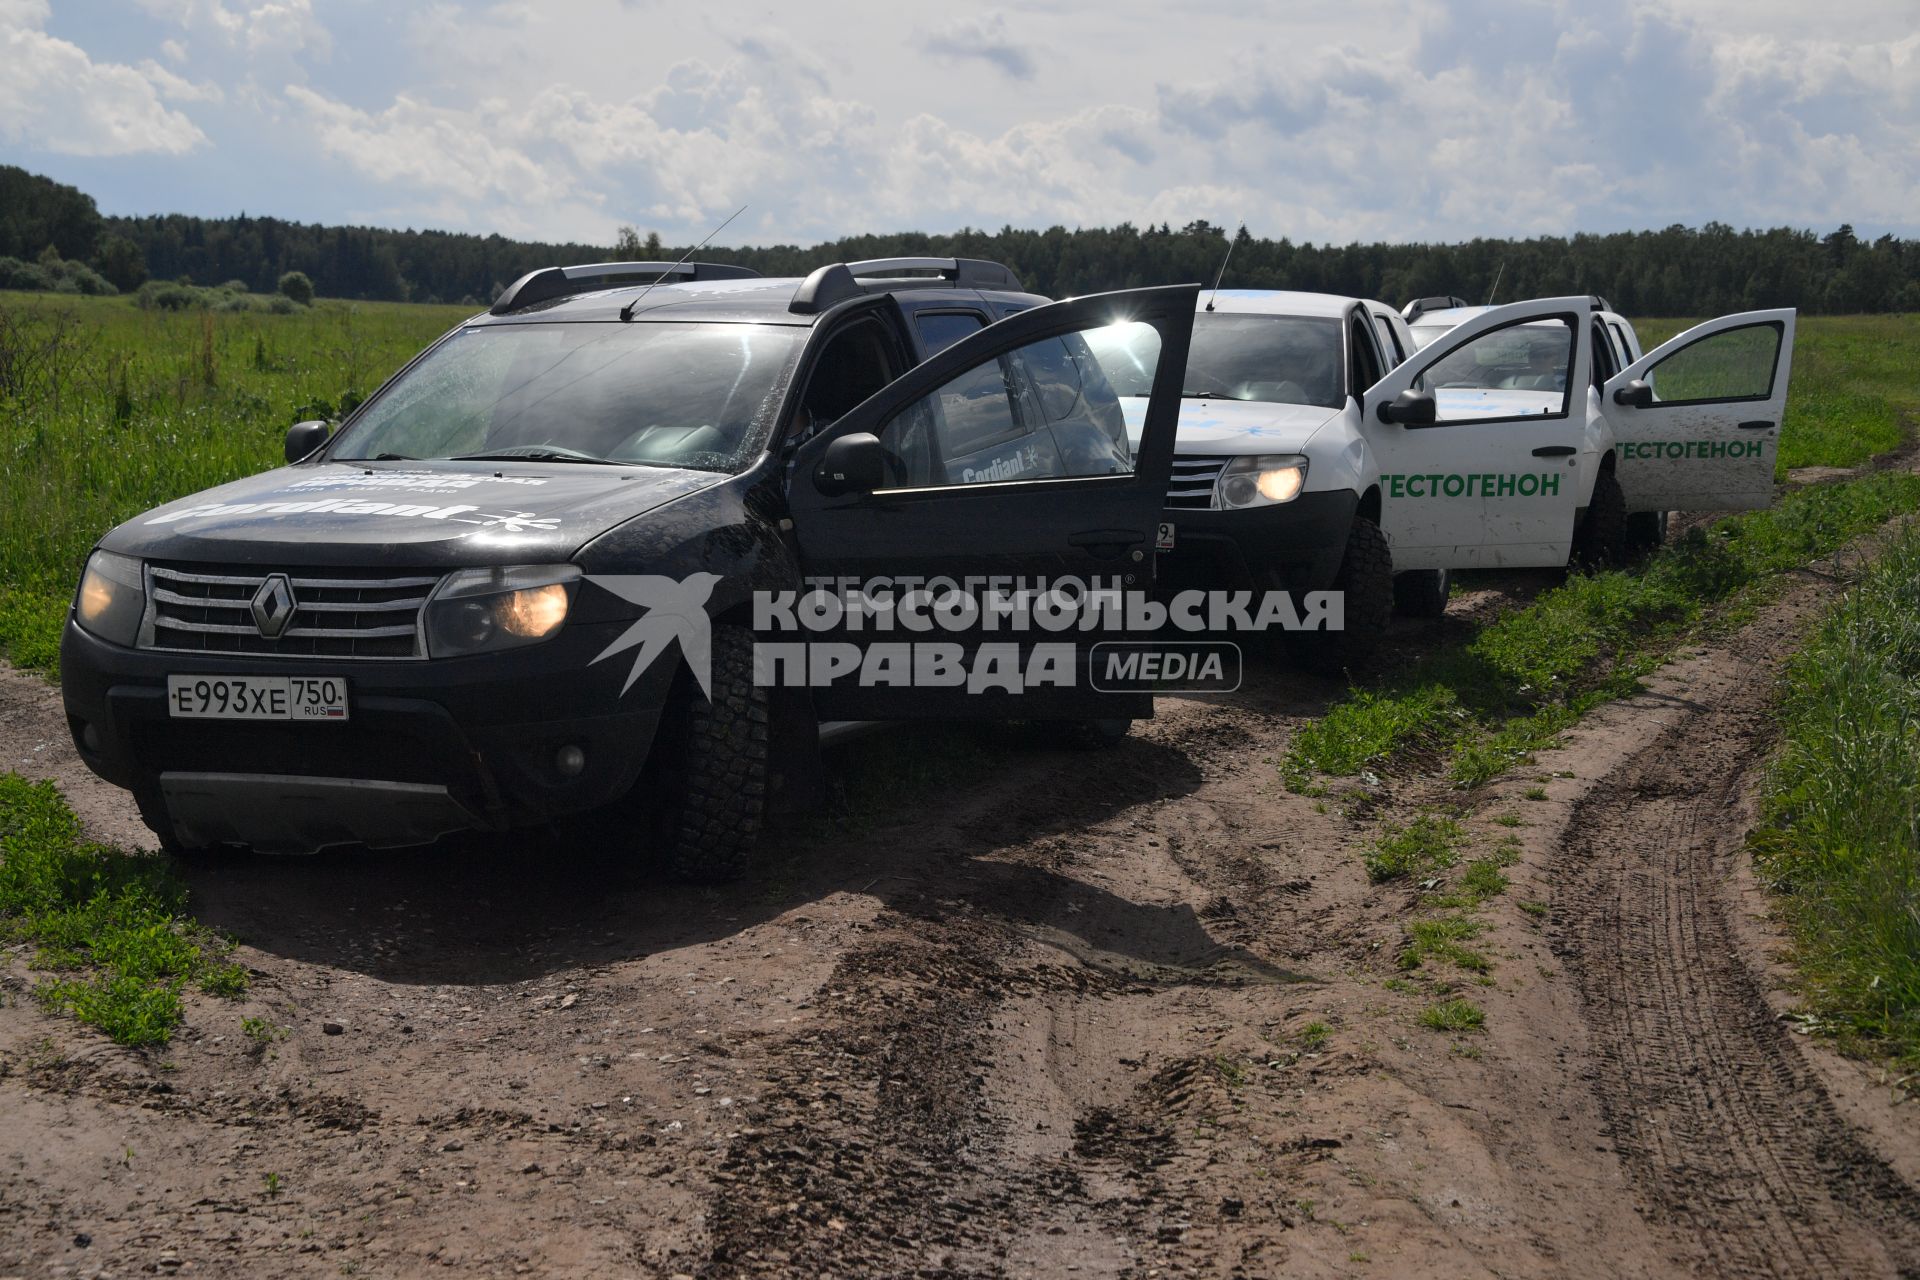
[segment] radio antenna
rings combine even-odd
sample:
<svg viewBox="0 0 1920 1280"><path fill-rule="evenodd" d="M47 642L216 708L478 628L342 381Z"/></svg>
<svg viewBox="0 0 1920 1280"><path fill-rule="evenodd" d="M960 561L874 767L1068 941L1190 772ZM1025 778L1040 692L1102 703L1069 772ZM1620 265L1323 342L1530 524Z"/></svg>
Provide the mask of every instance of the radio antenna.
<svg viewBox="0 0 1920 1280"><path fill-rule="evenodd" d="M1205 306L1204 310L1208 312L1214 312L1214 302L1226 269L1237 243L1237 232L1235 237L1230 239L1229 246L1218 271L1208 300ZM1245 231L1244 221L1241 221L1239 231Z"/></svg>
<svg viewBox="0 0 1920 1280"><path fill-rule="evenodd" d="M1487 305L1491 306L1497 293L1497 288L1504 271L1504 259L1497 270L1495 279L1489 293L1487 301Z"/></svg>
<svg viewBox="0 0 1920 1280"><path fill-rule="evenodd" d="M673 266L677 267L682 265L749 207L743 205L712 231L698 244L689 249ZM673 273L670 269L663 272L633 299L620 310L619 317L623 322L631 319L642 299L655 287Z"/></svg>

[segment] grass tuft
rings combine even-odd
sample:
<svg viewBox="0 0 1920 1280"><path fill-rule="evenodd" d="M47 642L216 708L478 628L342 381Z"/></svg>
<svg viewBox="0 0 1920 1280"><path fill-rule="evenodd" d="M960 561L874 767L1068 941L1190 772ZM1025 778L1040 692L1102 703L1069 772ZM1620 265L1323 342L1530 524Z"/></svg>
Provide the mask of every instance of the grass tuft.
<svg viewBox="0 0 1920 1280"><path fill-rule="evenodd" d="M1461 998L1453 998L1441 1002L1422 1011L1419 1021L1422 1025L1432 1029L1451 1032L1478 1030L1484 1026L1485 1014L1480 1008Z"/></svg>
<svg viewBox="0 0 1920 1280"><path fill-rule="evenodd" d="M1675 540L1637 567L1571 578L1525 607L1482 627L1468 640L1420 659L1376 689L1354 692L1294 737L1280 769L1287 784L1298 791L1317 774L1346 775L1404 761L1446 758L1449 778L1463 789L1481 786L1547 746L1590 708L1629 694L1678 641L1709 618L1711 609L1733 607L1793 569L1815 560L1898 515L1920 509L1920 475L1886 471L1850 482L1796 490L1771 509L1734 516Z"/></svg>
<svg viewBox="0 0 1920 1280"><path fill-rule="evenodd" d="M214 995L238 995L246 989L246 971L238 965L218 963L231 947L193 923L186 912L186 892L163 855L126 853L85 839L78 819L51 783L31 783L13 774L0 774L0 937L35 943L34 967L58 974L39 986L35 995L49 1008L65 1010L125 1045L165 1044L182 1018L181 991L192 980Z"/></svg>
<svg viewBox="0 0 1920 1280"><path fill-rule="evenodd" d="M1881 1051L1912 1068L1920 1067L1920 527L1909 526L1824 621L1787 669L1782 717L1784 745L1768 779L1763 826L1754 839L1761 867L1779 892L1816 1024L1862 1047Z"/></svg>
<svg viewBox="0 0 1920 1280"><path fill-rule="evenodd" d="M1364 862L1371 881L1379 883L1407 876L1422 875L1452 866L1457 859L1459 849L1466 841L1466 834L1457 822L1440 814L1424 813L1403 826L1390 824L1364 855Z"/></svg>

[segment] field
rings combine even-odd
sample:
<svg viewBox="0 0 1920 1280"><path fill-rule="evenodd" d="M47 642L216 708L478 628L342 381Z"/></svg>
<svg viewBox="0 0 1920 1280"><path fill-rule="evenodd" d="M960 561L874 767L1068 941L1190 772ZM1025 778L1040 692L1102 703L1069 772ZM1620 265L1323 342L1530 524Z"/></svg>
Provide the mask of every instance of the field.
<svg viewBox="0 0 1920 1280"><path fill-rule="evenodd" d="M87 552L105 530L158 503L279 464L286 427L306 417L328 417L367 394L422 347L470 313L471 308L324 302L296 313L141 310L129 300L0 294L0 524L0 648L18 665L51 669L57 660L58 631Z"/></svg>
<svg viewBox="0 0 1920 1280"><path fill-rule="evenodd" d="M0 457L8 461L0 477L0 650L17 665L51 670L57 662L58 630L87 551L107 528L159 503L279 464L285 428L301 418L330 416L364 396L428 342L471 313L467 308L325 301L291 316L254 312L142 311L129 300L0 294ZM1920 395L1911 376L1912 319L1900 317L1804 317L1800 322L1792 395L1781 443L1782 468L1816 465L1851 466L1899 444L1901 415L1920 411ZM1639 326L1648 347L1691 322L1654 320Z"/></svg>
<svg viewBox="0 0 1920 1280"><path fill-rule="evenodd" d="M854 1275L1894 1275L1920 1273L1920 1142L1902 1101L1920 1042L1913 759L1920 534L1898 532L1920 503L1910 458L1920 321L1803 318L1781 470L1806 467L1771 511L1684 519L1656 555L1600 574L1475 573L1437 622L1403 621L1351 685L1260 665L1232 695L1169 698L1111 753L1069 753L1020 725L871 737L834 756L825 811L767 838L746 883L690 890L605 856L576 832L450 841L419 852L172 862L130 851L145 835L123 794L90 782L66 741L57 694L38 676L0 670L0 745L23 776L0 786L0 1256L28 1272L182 1270L205 1274ZM460 312L325 304L300 315L147 315L117 301L31 302L29 330L60 335L65 370L3 420L0 644L44 673L80 560L99 531L146 506L276 462L285 425L362 393Z"/></svg>

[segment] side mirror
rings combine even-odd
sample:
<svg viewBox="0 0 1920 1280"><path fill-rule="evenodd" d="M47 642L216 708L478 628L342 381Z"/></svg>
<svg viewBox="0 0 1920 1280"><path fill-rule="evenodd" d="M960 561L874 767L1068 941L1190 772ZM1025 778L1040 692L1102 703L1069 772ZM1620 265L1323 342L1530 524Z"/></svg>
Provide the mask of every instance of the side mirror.
<svg viewBox="0 0 1920 1280"><path fill-rule="evenodd" d="M1434 394L1427 390L1415 390L1410 388L1398 394L1393 401L1379 406L1378 416L1382 422L1413 426L1432 425L1437 422L1437 406Z"/></svg>
<svg viewBox="0 0 1920 1280"><path fill-rule="evenodd" d="M855 432L832 440L827 446L814 475L815 488L825 496L840 496L852 493L869 493L884 485L887 453L878 438L871 433Z"/></svg>
<svg viewBox="0 0 1920 1280"><path fill-rule="evenodd" d="M298 462L325 444L331 433L331 424L322 420L308 420L296 424L287 431L284 448L286 461L290 463Z"/></svg>
<svg viewBox="0 0 1920 1280"><path fill-rule="evenodd" d="M1619 405L1635 408L1648 408L1654 403L1654 392L1650 384L1640 379L1633 379L1614 390L1613 399Z"/></svg>

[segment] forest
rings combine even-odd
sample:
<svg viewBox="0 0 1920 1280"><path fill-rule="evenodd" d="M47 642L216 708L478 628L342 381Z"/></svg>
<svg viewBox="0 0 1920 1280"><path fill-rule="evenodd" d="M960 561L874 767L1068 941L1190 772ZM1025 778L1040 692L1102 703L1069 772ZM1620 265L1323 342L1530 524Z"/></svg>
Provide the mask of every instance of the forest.
<svg viewBox="0 0 1920 1280"><path fill-rule="evenodd" d="M1299 289L1378 298L1398 305L1415 296L1453 294L1473 302L1595 292L1629 315L1697 315L1790 304L1810 313L1920 312L1920 245L1890 236L1864 241L1846 224L1824 235L1808 229L1739 230L1720 223L1646 231L1428 243L1319 244L1261 237L1196 220L1181 226L975 230L856 235L823 244L704 249L702 258L745 265L769 275L795 275L834 261L909 255L972 256L1006 262L1036 293L1063 296L1150 284L1213 279L1233 245L1223 283L1230 287ZM271 292L285 273L303 272L320 296L355 299L483 304L527 270L554 264L637 257L676 259L686 250L622 226L610 244L540 243L446 231L329 226L262 217L106 216L86 193L16 167L0 165L0 287L129 292L148 279L211 286L238 281L257 293Z"/></svg>

